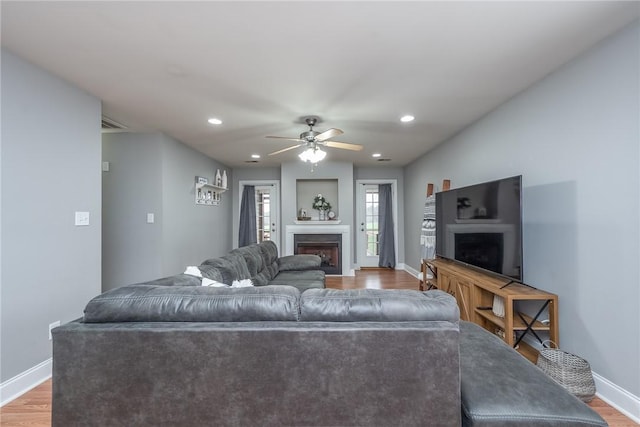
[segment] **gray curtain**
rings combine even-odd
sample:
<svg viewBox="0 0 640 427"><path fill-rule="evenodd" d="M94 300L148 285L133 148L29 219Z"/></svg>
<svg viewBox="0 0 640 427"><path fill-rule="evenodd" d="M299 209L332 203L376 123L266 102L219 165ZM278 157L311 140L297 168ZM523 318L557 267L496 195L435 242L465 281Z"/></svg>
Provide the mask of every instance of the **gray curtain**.
<svg viewBox="0 0 640 427"><path fill-rule="evenodd" d="M255 186L245 185L243 189L240 211L239 226L239 234L238 245L239 247L246 246L252 243L257 243L256 214L255 191Z"/></svg>
<svg viewBox="0 0 640 427"><path fill-rule="evenodd" d="M394 233L394 225L392 213L393 208L392 197L392 184L381 184L379 187L379 266L384 267L395 268L396 263L395 256Z"/></svg>

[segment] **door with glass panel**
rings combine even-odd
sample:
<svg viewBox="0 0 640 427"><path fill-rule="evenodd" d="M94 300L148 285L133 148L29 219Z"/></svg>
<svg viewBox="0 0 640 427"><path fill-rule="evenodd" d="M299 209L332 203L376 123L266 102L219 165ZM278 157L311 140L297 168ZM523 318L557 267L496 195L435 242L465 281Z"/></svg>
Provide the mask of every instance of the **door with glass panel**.
<svg viewBox="0 0 640 427"><path fill-rule="evenodd" d="M253 240L259 243L268 240L272 240L280 249L279 212L278 208L280 204L279 195L279 181L239 181L239 202L238 209L243 210L242 199L245 186L254 186L255 208L255 214L256 234ZM234 235L238 236L238 230L236 230Z"/></svg>
<svg viewBox="0 0 640 427"><path fill-rule="evenodd" d="M275 185L255 185L256 207L256 218L257 240L258 243L269 240L273 241L280 249L279 240L279 230L278 223L279 223L277 207L279 203L278 199L277 188Z"/></svg>
<svg viewBox="0 0 640 427"><path fill-rule="evenodd" d="M357 185L357 221L356 232L357 262L360 267L377 267L379 259L379 222L378 215L379 201L378 184L363 184L361 183Z"/></svg>

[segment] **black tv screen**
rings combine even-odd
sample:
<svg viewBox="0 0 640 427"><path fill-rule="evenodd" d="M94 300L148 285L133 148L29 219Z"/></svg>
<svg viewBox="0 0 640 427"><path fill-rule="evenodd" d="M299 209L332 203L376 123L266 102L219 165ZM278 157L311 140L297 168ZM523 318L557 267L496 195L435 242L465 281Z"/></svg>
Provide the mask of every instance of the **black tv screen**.
<svg viewBox="0 0 640 427"><path fill-rule="evenodd" d="M522 257L522 201L521 192L522 176L516 176L436 193L436 255L518 281L523 280Z"/></svg>

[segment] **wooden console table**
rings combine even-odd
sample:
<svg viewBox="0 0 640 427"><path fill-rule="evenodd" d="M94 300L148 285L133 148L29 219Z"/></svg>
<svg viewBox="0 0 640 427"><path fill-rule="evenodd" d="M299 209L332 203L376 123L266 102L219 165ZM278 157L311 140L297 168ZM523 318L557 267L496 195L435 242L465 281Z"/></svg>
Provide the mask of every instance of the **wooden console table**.
<svg viewBox="0 0 640 427"><path fill-rule="evenodd" d="M481 272L444 259L422 261L426 265L423 275L425 285L429 283L426 279L426 268L430 268L435 274L434 280L437 288L454 296L459 306L461 319L475 323L501 337L505 343L517 349L521 354L534 363L537 361L538 351L522 339L529 334L541 342L548 338L559 346L558 313L558 299L557 295ZM504 317L498 317L492 311L494 295L504 299ZM528 315L520 311L517 302L535 301L536 314ZM540 321L547 315L549 319Z"/></svg>

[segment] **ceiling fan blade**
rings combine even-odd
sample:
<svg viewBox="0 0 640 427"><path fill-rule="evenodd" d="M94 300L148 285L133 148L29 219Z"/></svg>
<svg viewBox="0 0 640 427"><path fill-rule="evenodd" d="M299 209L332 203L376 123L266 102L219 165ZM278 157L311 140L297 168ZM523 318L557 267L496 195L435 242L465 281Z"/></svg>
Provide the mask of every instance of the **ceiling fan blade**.
<svg viewBox="0 0 640 427"><path fill-rule="evenodd" d="M363 148L363 146L359 144L355 144L333 141L325 141L321 144L328 146L328 147L344 149L355 151L361 151Z"/></svg>
<svg viewBox="0 0 640 427"><path fill-rule="evenodd" d="M268 154L269 156L279 154L299 147L305 144L302 143L300 144L294 145L278 151L274 152Z"/></svg>
<svg viewBox="0 0 640 427"><path fill-rule="evenodd" d="M341 129L332 128L317 135L316 134L315 140L318 141L324 141L336 136L340 135L344 133Z"/></svg>
<svg viewBox="0 0 640 427"><path fill-rule="evenodd" d="M277 136L265 136L265 138L277 139L281 139L293 141L300 142L306 142L298 138L281 137Z"/></svg>

